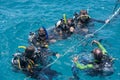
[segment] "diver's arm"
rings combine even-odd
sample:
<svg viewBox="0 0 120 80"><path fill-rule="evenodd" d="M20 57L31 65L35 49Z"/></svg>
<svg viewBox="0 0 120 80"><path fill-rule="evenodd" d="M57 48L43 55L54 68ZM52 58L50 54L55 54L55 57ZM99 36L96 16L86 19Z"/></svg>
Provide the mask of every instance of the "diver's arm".
<svg viewBox="0 0 120 80"><path fill-rule="evenodd" d="M51 52L52 57L53 56L56 56L57 53L53 52Z"/></svg>
<svg viewBox="0 0 120 80"><path fill-rule="evenodd" d="M60 56L60 54L55 52L51 52L50 51L49 56L56 56L58 59Z"/></svg>
<svg viewBox="0 0 120 80"><path fill-rule="evenodd" d="M53 53L53 56L56 56L58 59L60 56L60 54L58 53Z"/></svg>
<svg viewBox="0 0 120 80"><path fill-rule="evenodd" d="M91 64L83 65L77 62L75 62L76 67L82 70L85 69L93 68L93 65Z"/></svg>
<svg viewBox="0 0 120 80"><path fill-rule="evenodd" d="M95 18L90 18L90 21L93 21L101 23L106 23L106 21L94 19Z"/></svg>
<svg viewBox="0 0 120 80"><path fill-rule="evenodd" d="M105 53L106 55L107 51L101 43L95 40L93 42L97 44L100 49L101 49L104 55Z"/></svg>
<svg viewBox="0 0 120 80"><path fill-rule="evenodd" d="M106 55L107 51L99 41L97 44L100 49L101 49L104 55L105 53Z"/></svg>

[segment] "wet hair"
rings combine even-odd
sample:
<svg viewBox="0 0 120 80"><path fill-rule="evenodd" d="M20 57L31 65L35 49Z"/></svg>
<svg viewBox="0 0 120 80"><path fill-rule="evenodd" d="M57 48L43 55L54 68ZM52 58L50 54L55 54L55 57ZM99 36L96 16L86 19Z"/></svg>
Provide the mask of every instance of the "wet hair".
<svg viewBox="0 0 120 80"><path fill-rule="evenodd" d="M25 50L25 51L24 55L29 58L32 57L33 53L34 55L35 50L34 46L28 46Z"/></svg>
<svg viewBox="0 0 120 80"><path fill-rule="evenodd" d="M95 59L99 61L101 61L103 56L102 50L98 48L97 48L92 51L92 52L94 56ZM98 51L99 51L99 52L98 53Z"/></svg>
<svg viewBox="0 0 120 80"><path fill-rule="evenodd" d="M88 14L87 11L88 10L81 10L80 13L80 15L83 15Z"/></svg>
<svg viewBox="0 0 120 80"><path fill-rule="evenodd" d="M32 51L32 54L35 50L36 49L32 46L28 46L25 51L27 53L31 53Z"/></svg>
<svg viewBox="0 0 120 80"><path fill-rule="evenodd" d="M44 29L43 28L39 28L38 31L44 31Z"/></svg>
<svg viewBox="0 0 120 80"><path fill-rule="evenodd" d="M45 30L42 28L43 27L39 28L39 32L41 30Z"/></svg>

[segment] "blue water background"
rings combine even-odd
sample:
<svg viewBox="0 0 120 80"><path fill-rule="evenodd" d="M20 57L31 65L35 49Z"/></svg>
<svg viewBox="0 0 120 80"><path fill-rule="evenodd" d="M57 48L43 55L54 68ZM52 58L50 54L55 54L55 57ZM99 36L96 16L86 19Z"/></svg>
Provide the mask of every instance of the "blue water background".
<svg viewBox="0 0 120 80"><path fill-rule="evenodd" d="M97 19L104 20L108 18L112 13L112 11L115 5L116 0L0 0L0 80L24 80L24 79L28 80L32 80L32 79L25 76L24 74L20 73L13 72L11 64L12 54L13 54L17 51L16 50L19 45L23 45L27 46L28 44L28 35L30 31L34 31L38 29L39 27L44 25L47 29L52 28L57 21L61 18L62 18L62 14L66 13L68 18L73 16L73 14L76 10L78 13L80 9L85 9L89 10L89 12L90 16ZM65 56L60 58L52 67L55 70L62 73L64 75L60 76L59 76L57 80L68 80L68 78L72 76L71 68L72 62L72 56L75 54L82 54L82 52L88 52L92 50L93 48L89 43L87 46L83 46L88 42L89 42L93 39L103 39L102 44L104 44L110 55L116 58L114 65L115 71L113 75L106 77L92 77L85 75L85 72L81 72L80 75L81 80L120 80L120 16L116 16L111 22L111 23L106 26L100 31L97 34L94 38L91 38L87 40L79 46L73 47L74 45L78 45L81 39L79 35L74 35L67 39L68 40L59 41L56 43L51 45L50 48L51 50L59 52L61 54L67 53ZM98 29L98 28L103 25L99 23L95 23L95 25L94 29Z"/></svg>

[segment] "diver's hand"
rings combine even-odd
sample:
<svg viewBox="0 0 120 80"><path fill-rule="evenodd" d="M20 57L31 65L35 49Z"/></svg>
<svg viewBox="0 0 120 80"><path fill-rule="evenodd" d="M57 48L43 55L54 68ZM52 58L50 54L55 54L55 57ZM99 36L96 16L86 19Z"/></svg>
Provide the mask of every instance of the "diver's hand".
<svg viewBox="0 0 120 80"><path fill-rule="evenodd" d="M57 41L55 39L51 39L50 41L51 43L55 43Z"/></svg>
<svg viewBox="0 0 120 80"><path fill-rule="evenodd" d="M45 46L45 48L48 48L49 47L46 43Z"/></svg>
<svg viewBox="0 0 120 80"><path fill-rule="evenodd" d="M73 60L73 62L77 62L78 61L78 57L74 57Z"/></svg>
<svg viewBox="0 0 120 80"><path fill-rule="evenodd" d="M74 27L70 27L70 32L74 32L75 28L74 30Z"/></svg>
<svg viewBox="0 0 120 80"><path fill-rule="evenodd" d="M60 54L57 53L56 56L58 59L60 56Z"/></svg>
<svg viewBox="0 0 120 80"><path fill-rule="evenodd" d="M106 22L104 23L109 23L111 21L108 19L104 21Z"/></svg>
<svg viewBox="0 0 120 80"><path fill-rule="evenodd" d="M97 40L93 40L92 43L93 44L94 43L98 44L99 42Z"/></svg>

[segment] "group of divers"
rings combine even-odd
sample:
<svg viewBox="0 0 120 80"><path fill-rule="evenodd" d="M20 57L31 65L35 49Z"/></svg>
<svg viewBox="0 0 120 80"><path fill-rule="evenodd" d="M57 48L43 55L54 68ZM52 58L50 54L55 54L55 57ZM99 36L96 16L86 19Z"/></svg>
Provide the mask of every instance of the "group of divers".
<svg viewBox="0 0 120 80"><path fill-rule="evenodd" d="M58 54L60 53L54 52L48 49L48 45L49 45L56 42L57 40L61 40L66 39L72 35L73 34L77 34L82 33L82 36L84 33L84 36L90 33L89 28L92 22L97 21L95 22L105 23L109 23L109 20L104 20L104 21L91 18L88 13L87 10L80 10L80 13L75 13L73 17L74 18L71 18L67 19L65 14L64 14L62 19L61 19L55 24L55 28L51 28L53 29L47 31L45 27L41 27L35 32L30 32L29 36L29 40L30 46L27 47L23 46L19 46L19 48L24 48L24 51L22 52L19 51L14 54L12 60L12 64L15 70L21 71L29 76L38 80L53 80L53 78L59 75L62 75L62 73L56 71L51 69L51 66L45 67L54 61L53 58L58 58L62 55ZM78 74L80 70L87 70L87 73L90 75L98 75L105 76L113 74L114 70L112 66L113 66L114 57L113 59L111 56L110 57L107 51L99 41L93 39L92 44L96 44L97 48L93 49L90 53L93 55L93 59L92 61L84 60L84 63L81 63L79 59L79 56L75 56L73 59L73 64L74 64L71 69L72 71L73 77L71 78L68 79L70 80L78 80L80 79Z"/></svg>

